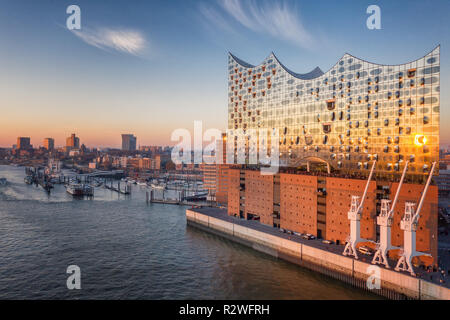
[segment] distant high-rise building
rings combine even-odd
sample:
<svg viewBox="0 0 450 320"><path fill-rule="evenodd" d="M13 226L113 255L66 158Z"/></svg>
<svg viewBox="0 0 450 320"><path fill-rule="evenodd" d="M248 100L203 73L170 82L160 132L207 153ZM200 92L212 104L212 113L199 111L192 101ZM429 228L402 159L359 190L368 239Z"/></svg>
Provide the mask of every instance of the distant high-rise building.
<svg viewBox="0 0 450 320"><path fill-rule="evenodd" d="M31 149L32 147L32 145L30 143L30 137L18 137L17 140L17 149L25 150L27 149Z"/></svg>
<svg viewBox="0 0 450 320"><path fill-rule="evenodd" d="M52 151L54 148L54 139L52 138L45 138L43 144L44 144L44 148L48 150L48 151Z"/></svg>
<svg viewBox="0 0 450 320"><path fill-rule="evenodd" d="M66 147L73 149L78 149L80 146L80 139L74 134L71 135L71 136L66 139Z"/></svg>
<svg viewBox="0 0 450 320"><path fill-rule="evenodd" d="M132 134L122 134L122 150L127 151L136 151L136 147L137 137Z"/></svg>

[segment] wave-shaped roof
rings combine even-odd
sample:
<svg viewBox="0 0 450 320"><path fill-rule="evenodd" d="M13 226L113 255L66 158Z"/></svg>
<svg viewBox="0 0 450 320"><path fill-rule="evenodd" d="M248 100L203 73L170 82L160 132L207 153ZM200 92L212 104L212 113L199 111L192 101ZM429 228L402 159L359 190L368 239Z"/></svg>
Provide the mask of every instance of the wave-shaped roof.
<svg viewBox="0 0 450 320"><path fill-rule="evenodd" d="M321 76L325 73L318 67L309 72L304 74L296 73L292 71L283 65L275 55L273 52L269 55L269 57L265 59L265 61L270 59L271 58L275 59L280 66L287 72L294 77L304 80L311 80ZM246 68L254 68L259 66L263 64L264 62L257 66L252 65L238 58L231 53L228 54L240 65Z"/></svg>
<svg viewBox="0 0 450 320"><path fill-rule="evenodd" d="M320 77L325 74L322 70L318 67L309 72L304 74L296 73L292 71L282 64L273 52L261 63L255 66L244 61L238 58L229 52L229 54L234 61L243 67L248 68L255 68L263 65L271 60L275 60L284 70L292 76L298 79L305 80L312 80ZM380 64L367 61L359 58L347 53L345 53L330 70L325 73L329 72L338 65L338 63L348 57L350 57L361 62L365 62L369 63L373 65L382 66L387 66L389 65ZM424 56L422 58L426 57L432 54L439 54L440 49L440 45L434 48L434 49ZM399 66L409 64L404 62L404 64L390 65L391 66ZM411 62L418 61L420 58Z"/></svg>

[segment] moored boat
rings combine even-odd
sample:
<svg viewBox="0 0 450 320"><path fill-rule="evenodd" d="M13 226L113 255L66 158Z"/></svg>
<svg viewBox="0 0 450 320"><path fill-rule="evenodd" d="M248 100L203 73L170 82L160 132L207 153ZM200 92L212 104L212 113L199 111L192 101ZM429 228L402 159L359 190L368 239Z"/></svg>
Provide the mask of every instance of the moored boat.
<svg viewBox="0 0 450 320"><path fill-rule="evenodd" d="M82 185L80 184L69 184L71 185L67 185L66 188L67 193L71 194L73 196L83 196L84 194L84 189Z"/></svg>
<svg viewBox="0 0 450 320"><path fill-rule="evenodd" d="M70 185L66 185L66 191L70 194L75 197L92 196L94 195L94 188L91 186L87 184L68 184Z"/></svg>
<svg viewBox="0 0 450 320"><path fill-rule="evenodd" d="M33 184L33 177L31 176L26 176L24 179L24 181L25 183L30 185Z"/></svg>

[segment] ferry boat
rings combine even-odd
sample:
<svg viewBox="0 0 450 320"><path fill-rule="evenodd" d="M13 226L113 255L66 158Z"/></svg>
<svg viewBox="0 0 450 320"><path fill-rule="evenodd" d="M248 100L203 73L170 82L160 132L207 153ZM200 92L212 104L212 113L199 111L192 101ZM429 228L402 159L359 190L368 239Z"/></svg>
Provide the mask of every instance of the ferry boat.
<svg viewBox="0 0 450 320"><path fill-rule="evenodd" d="M84 194L84 189L82 185L78 184L71 184L66 186L66 191L73 196L83 196Z"/></svg>
<svg viewBox="0 0 450 320"><path fill-rule="evenodd" d="M94 189L93 187L89 185L77 184L70 184L66 186L66 191L70 194L75 197L89 196L93 196L94 194Z"/></svg>

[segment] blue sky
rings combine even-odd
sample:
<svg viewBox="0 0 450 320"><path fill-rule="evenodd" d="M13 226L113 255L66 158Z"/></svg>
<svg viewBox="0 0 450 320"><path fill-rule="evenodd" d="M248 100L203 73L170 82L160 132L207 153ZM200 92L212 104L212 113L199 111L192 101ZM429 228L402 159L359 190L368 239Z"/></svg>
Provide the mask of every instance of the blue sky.
<svg viewBox="0 0 450 320"><path fill-rule="evenodd" d="M346 52L369 61L390 64L404 63L419 58L441 43L441 124L450 121L449 101L450 61L449 46L450 0L418 1L263 1L214 0L202 1L30 1L12 1L0 0L0 106L2 113L0 120L0 146L10 146L18 136L32 136L32 144L39 145L44 137L56 137L56 145L62 145L65 137L75 131L88 146L120 146L120 133L133 132L138 136L138 144L169 144L171 131L180 127L192 129L194 120L203 120L204 128L225 128L227 109L227 51L250 63L259 64L272 50L289 69L302 73L307 72L318 66L326 72ZM76 3L81 9L81 31L73 32L66 29L66 7ZM366 8L372 4L380 5L382 16L382 30L366 29ZM450 129L442 125L440 141L450 145Z"/></svg>

